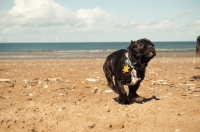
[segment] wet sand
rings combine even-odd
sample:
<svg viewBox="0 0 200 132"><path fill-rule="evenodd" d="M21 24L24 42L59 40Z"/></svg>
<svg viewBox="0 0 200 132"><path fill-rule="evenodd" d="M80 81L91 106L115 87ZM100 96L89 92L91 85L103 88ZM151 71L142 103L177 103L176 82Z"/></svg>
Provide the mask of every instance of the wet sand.
<svg viewBox="0 0 200 132"><path fill-rule="evenodd" d="M195 132L200 131L200 58L197 58L195 64L191 63L193 54L176 54L172 55L158 54L149 64L146 71L146 76L137 92L141 96L147 99L141 104L122 105L114 100L118 95L113 92L106 93L105 90L111 90L107 87L105 77L102 68L105 59L101 58L97 59L24 59L11 60L5 59L0 60L0 131L17 131L38 131L55 132L78 131L119 131L130 132L134 131L141 132L185 132L190 131ZM150 98L154 95L161 100Z"/></svg>

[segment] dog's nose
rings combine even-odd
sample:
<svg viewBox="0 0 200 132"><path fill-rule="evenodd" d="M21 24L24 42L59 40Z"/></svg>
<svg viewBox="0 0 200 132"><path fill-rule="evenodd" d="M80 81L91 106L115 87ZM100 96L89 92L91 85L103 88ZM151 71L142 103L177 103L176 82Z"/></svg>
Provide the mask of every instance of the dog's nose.
<svg viewBox="0 0 200 132"><path fill-rule="evenodd" d="M153 46L150 48L150 51L147 56L147 57L151 57L156 56L156 52Z"/></svg>

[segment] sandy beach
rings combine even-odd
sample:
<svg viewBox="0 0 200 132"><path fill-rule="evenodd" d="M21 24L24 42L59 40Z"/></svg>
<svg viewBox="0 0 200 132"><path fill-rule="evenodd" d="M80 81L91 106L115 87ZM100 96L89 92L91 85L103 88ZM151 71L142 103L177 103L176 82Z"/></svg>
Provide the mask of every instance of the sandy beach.
<svg viewBox="0 0 200 132"><path fill-rule="evenodd" d="M158 54L149 64L146 70L146 76L137 92L141 96L147 99L141 104L122 105L114 100L118 95L113 92L107 87L105 77L102 68L105 59L101 58L85 59L25 59L0 60L0 132L26 132L30 131L35 132L88 132L86 131L98 132L107 131L122 132L196 132L200 131L200 58L197 58L195 64L191 63L193 54L176 54L172 55ZM151 98L154 94L159 100Z"/></svg>

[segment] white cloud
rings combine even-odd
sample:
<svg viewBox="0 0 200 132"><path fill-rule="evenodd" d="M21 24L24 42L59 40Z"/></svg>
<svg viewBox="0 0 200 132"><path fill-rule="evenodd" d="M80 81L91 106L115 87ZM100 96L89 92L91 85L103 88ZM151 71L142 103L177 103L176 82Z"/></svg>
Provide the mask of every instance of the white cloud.
<svg viewBox="0 0 200 132"><path fill-rule="evenodd" d="M116 23L116 27L121 28L132 28L136 26L137 22L134 20L130 20L132 21L123 21Z"/></svg>
<svg viewBox="0 0 200 132"><path fill-rule="evenodd" d="M78 18L83 20L87 23L87 27L86 31L96 31L113 32L111 31L121 28L125 28L132 27L137 23L134 20L130 21L121 20L121 19L114 15L110 14L105 11L100 9L101 8L96 7L92 9L79 9L76 14Z"/></svg>
<svg viewBox="0 0 200 132"><path fill-rule="evenodd" d="M0 16L4 16L0 20L0 25L1 33L15 33L19 30L13 30L21 28L20 32L28 32L38 30L42 27L42 32L45 32L43 27L53 28L51 27L56 27L62 32L76 32L80 33L87 32L111 32L114 30L121 28L128 28L133 27L136 23L134 20L130 21L121 20L121 19L114 15L110 14L103 10L97 7L90 9L80 9L76 12L71 11L55 2L52 0L42 0L38 1L32 0L14 0L15 6L9 11Z"/></svg>
<svg viewBox="0 0 200 132"><path fill-rule="evenodd" d="M171 24L169 20L170 19L165 19L160 21L155 19L151 19L149 20L144 24L139 25L138 27L138 31L145 32L151 31L153 30L156 31L154 30L158 31L162 31L167 29L170 28Z"/></svg>
<svg viewBox="0 0 200 132"><path fill-rule="evenodd" d="M199 26L200 26L200 20L198 20L194 23Z"/></svg>
<svg viewBox="0 0 200 132"><path fill-rule="evenodd" d="M111 23L112 25L114 21L117 20L117 17L106 12L102 10L97 7L96 7L92 9L79 9L76 14L77 18L78 18L86 22L87 24L87 26L80 32L89 31L100 31L105 30L105 29L110 27L111 26L112 28Z"/></svg>
<svg viewBox="0 0 200 132"><path fill-rule="evenodd" d="M24 36L26 35L33 34L41 35L43 36L47 34L52 36L56 36L60 33L60 36L64 36L64 41L67 33L69 39L73 35L75 42L77 37L81 36L85 40L87 35L94 40L96 40L95 37L101 40L98 36L103 36L109 40L117 39L130 40L134 37L136 38L148 36L154 36L154 38L163 33L163 36L172 35L182 33L190 32L194 34L200 30L200 22L199 17L196 22L191 19L187 19L193 15L195 11L188 10L174 14L170 14L169 17L161 18L152 18L146 21L143 21L147 18L145 16L142 22L138 18L136 22L133 18L128 20L122 19L114 14L110 14L110 13L97 7L86 9L83 8L76 11L69 10L69 9L57 3L52 0L14 0L15 4L11 10L7 11L0 11L0 35L5 34L9 35L12 34Z"/></svg>
<svg viewBox="0 0 200 132"><path fill-rule="evenodd" d="M197 30L200 30L200 19L196 21L195 24L197 26Z"/></svg>
<svg viewBox="0 0 200 132"><path fill-rule="evenodd" d="M84 20L89 24L87 25L92 25L96 23L100 24L99 23L99 21L103 19L104 22L109 22L115 20L116 20L116 16L110 14L102 10L97 7L96 7L92 9L79 9L77 12L77 17Z"/></svg>
<svg viewBox="0 0 200 132"><path fill-rule="evenodd" d="M169 20L167 19L160 21L160 23L156 24L156 28L157 28L160 29L158 28L162 29L165 28L163 29L169 28L171 24Z"/></svg>
<svg viewBox="0 0 200 132"><path fill-rule="evenodd" d="M32 0L15 0L15 5L11 10L4 14L3 18L0 19L0 22L1 26L6 27L2 32L6 33L11 31L7 28L20 27L24 30L32 28L41 27L61 26L72 27L76 27L85 26L85 23L76 17L75 13L58 4L51 0L42 0L38 1Z"/></svg>
<svg viewBox="0 0 200 132"><path fill-rule="evenodd" d="M146 22L146 25L153 25L158 23L159 21L154 18L149 20Z"/></svg>
<svg viewBox="0 0 200 132"><path fill-rule="evenodd" d="M186 10L188 11L179 12L174 15L171 19L172 20L173 20L186 17L193 13L193 10Z"/></svg>
<svg viewBox="0 0 200 132"><path fill-rule="evenodd" d="M169 32L167 33L174 32L183 32L183 31L187 32L187 31L191 32L190 30L193 28L195 28L195 24L198 25L200 23L198 20L194 25L193 23L195 22L187 18L193 13L193 10L188 10L186 11L180 12L175 14L171 16L160 20L155 18L153 18L149 20L145 23L143 23L138 26L138 31L141 32L166 32L164 33Z"/></svg>

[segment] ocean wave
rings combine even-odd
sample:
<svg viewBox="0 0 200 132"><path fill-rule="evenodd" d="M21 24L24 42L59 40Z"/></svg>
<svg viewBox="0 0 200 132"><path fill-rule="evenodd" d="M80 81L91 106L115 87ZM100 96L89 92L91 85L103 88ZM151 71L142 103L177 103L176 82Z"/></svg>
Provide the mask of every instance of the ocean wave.
<svg viewBox="0 0 200 132"><path fill-rule="evenodd" d="M89 49L90 50L27 50L13 51L15 50L11 51L2 51L0 49L0 53L5 53L5 52L9 53L10 52L10 53L15 52L19 52L19 53L21 52L32 53L36 52L34 53L56 53L54 54L58 53L56 54L71 53L102 53L107 52L105 53L113 52L118 50L120 49L97 49L93 50ZM177 52L181 51L179 52L195 51L195 48L156 48L156 51L163 52L167 52L167 51L171 52L175 51L173 52Z"/></svg>
<svg viewBox="0 0 200 132"><path fill-rule="evenodd" d="M60 50L58 51L54 50L53 52L63 53L67 53L72 52L72 53L77 52L79 53L92 52L90 53L95 52L93 53L98 52L113 52L117 50L116 48L116 50L110 49L106 50L102 49L104 50L100 49L98 50Z"/></svg>
<svg viewBox="0 0 200 132"><path fill-rule="evenodd" d="M100 49L98 50L63 50L55 51L53 52L64 53L83 53L87 52L91 53L106 52L113 52L118 50L120 49L105 49L107 50L103 49L104 50ZM161 49L157 48L156 51L160 51L160 52L164 51L162 52L167 51L172 51L176 52L181 51L187 51L185 52L190 51L195 51L195 48L173 48L169 49L171 48L167 49L168 48L164 49L160 48Z"/></svg>
<svg viewBox="0 0 200 132"><path fill-rule="evenodd" d="M166 49L156 49L156 51L188 51L195 50L195 48L170 48Z"/></svg>

